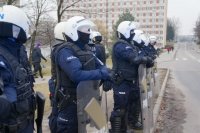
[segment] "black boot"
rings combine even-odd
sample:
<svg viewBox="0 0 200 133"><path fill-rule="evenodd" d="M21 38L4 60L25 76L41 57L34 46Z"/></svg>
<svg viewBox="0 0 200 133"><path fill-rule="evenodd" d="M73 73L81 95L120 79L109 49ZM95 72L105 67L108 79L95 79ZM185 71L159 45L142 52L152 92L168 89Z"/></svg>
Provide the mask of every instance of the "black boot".
<svg viewBox="0 0 200 133"><path fill-rule="evenodd" d="M118 117L111 118L110 120L111 124L111 128L109 132L112 133L121 133L121 117L118 116Z"/></svg>
<svg viewBox="0 0 200 133"><path fill-rule="evenodd" d="M142 130L143 128L143 126L141 122L139 121L135 122L129 122L129 127L132 129L138 130Z"/></svg>

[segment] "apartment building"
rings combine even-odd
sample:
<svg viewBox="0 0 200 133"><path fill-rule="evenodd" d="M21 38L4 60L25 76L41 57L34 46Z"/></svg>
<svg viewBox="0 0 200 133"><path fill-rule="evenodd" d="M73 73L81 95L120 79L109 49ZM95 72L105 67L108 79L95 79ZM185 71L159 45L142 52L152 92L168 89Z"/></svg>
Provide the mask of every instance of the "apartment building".
<svg viewBox="0 0 200 133"><path fill-rule="evenodd" d="M112 36L113 26L116 22L118 18L123 12L128 11L135 16L136 20L136 21L140 23L140 27L148 36L151 35L156 35L158 38L158 42L161 47L166 44L166 33L167 11L167 0L83 0L68 9L70 10L63 15L63 20L65 20L69 18L70 17L77 15L82 15L94 21L97 20L101 21L103 25L104 24L107 25L109 36ZM67 4L75 2L75 0L69 0Z"/></svg>
<svg viewBox="0 0 200 133"><path fill-rule="evenodd" d="M167 20L167 5L168 1L166 0L137 0L136 13L136 22L137 20L140 24L140 28L144 30L147 35L153 35L157 36L158 40L158 42L161 47L166 44L166 38Z"/></svg>

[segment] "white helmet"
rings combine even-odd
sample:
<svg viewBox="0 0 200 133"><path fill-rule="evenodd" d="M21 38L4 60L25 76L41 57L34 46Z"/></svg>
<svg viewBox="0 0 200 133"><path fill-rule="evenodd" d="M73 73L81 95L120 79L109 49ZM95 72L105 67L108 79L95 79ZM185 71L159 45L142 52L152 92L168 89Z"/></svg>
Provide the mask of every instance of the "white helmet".
<svg viewBox="0 0 200 133"><path fill-rule="evenodd" d="M61 22L57 24L56 25L54 29L54 35L55 39L62 41L66 40L65 39L64 35L66 26L67 24L67 22Z"/></svg>
<svg viewBox="0 0 200 133"><path fill-rule="evenodd" d="M135 41L138 43L141 43L142 42L141 35L142 33L143 35L143 31L141 30L135 30L134 33L135 31L135 35L133 39Z"/></svg>
<svg viewBox="0 0 200 133"><path fill-rule="evenodd" d="M79 39L78 32L79 31L83 32L84 33L90 34L90 31L93 26L95 26L95 24L91 21L81 16L75 16L71 18L66 21L67 23L66 27L65 28L65 33L64 31L65 35L66 35L73 41L77 41Z"/></svg>
<svg viewBox="0 0 200 133"><path fill-rule="evenodd" d="M149 37L150 43L151 45L155 45L157 40L157 37L155 36L151 36Z"/></svg>
<svg viewBox="0 0 200 133"><path fill-rule="evenodd" d="M138 43L142 43L143 40L145 46L148 46L149 42L149 40L142 30L135 30L135 35L133 39L135 41Z"/></svg>
<svg viewBox="0 0 200 133"><path fill-rule="evenodd" d="M100 32L95 31L91 31L90 38L93 42L99 41L100 43L102 39L102 36Z"/></svg>
<svg viewBox="0 0 200 133"><path fill-rule="evenodd" d="M5 5L2 7L0 7L0 36L5 37L12 37L21 42L22 43L26 42L26 40L30 37L29 33L29 29L30 23L28 18L24 12L20 9L17 7L10 5ZM12 32L9 32L10 31Z"/></svg>
<svg viewBox="0 0 200 133"><path fill-rule="evenodd" d="M122 22L118 25L118 26L117 30L119 38L120 38L120 34L118 33L120 33L127 39L129 39L131 36L131 32L133 32L132 34L133 34L135 29L136 29L136 26L134 22L130 21L124 21Z"/></svg>

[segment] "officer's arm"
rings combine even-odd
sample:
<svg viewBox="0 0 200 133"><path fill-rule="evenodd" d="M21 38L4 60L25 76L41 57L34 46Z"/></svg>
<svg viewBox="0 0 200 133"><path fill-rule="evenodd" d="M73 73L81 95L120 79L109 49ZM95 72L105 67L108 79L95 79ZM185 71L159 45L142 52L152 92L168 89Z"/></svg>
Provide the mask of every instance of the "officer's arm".
<svg viewBox="0 0 200 133"><path fill-rule="evenodd" d="M5 65L3 61L1 60L1 56L0 58L0 118L1 120L6 118L11 114L9 114L11 109L11 105L9 100L8 102L7 96L5 94L5 90L10 89L10 88L5 87L4 82L3 75L4 77L4 71L5 71L4 69Z"/></svg>
<svg viewBox="0 0 200 133"><path fill-rule="evenodd" d="M105 65L106 63L106 57L105 48L102 44L101 48L102 56L102 61Z"/></svg>
<svg viewBox="0 0 200 133"><path fill-rule="evenodd" d="M74 54L68 49L64 49L60 50L57 57L58 63L62 70L68 75L71 80L77 83L81 82L79 81L92 80L97 80L102 79L102 75L100 70L99 69L93 70L88 71L82 70L82 65L78 58L74 56Z"/></svg>
<svg viewBox="0 0 200 133"><path fill-rule="evenodd" d="M127 61L131 63L132 64L138 64L143 63L143 61L147 60L143 58L145 57L143 56L138 56L138 51L135 49L129 46L123 44L119 44L115 46L114 49L115 53L113 54L115 54L117 58L122 58L122 59Z"/></svg>
<svg viewBox="0 0 200 133"><path fill-rule="evenodd" d="M11 71L8 67L8 65L4 62L6 62L4 58L1 55L0 58L0 74L3 84L3 94L5 94L7 98L7 99L9 102L13 102L17 100L17 94L15 86L15 84L11 82L13 81L11 80L13 76Z"/></svg>

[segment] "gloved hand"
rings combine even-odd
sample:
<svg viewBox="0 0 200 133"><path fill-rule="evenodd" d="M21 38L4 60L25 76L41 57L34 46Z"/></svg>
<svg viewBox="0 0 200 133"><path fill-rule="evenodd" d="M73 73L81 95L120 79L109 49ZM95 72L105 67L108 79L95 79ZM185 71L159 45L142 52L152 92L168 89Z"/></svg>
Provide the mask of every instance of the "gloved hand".
<svg viewBox="0 0 200 133"><path fill-rule="evenodd" d="M152 64L153 63L153 59L151 57L147 56L147 64Z"/></svg>
<svg viewBox="0 0 200 133"><path fill-rule="evenodd" d="M110 72L110 68L109 70L106 66L102 66L100 69L101 76L103 80L110 80L111 77Z"/></svg>
<svg viewBox="0 0 200 133"><path fill-rule="evenodd" d="M103 90L106 92L112 89L112 82L109 80L107 80L103 82Z"/></svg>

